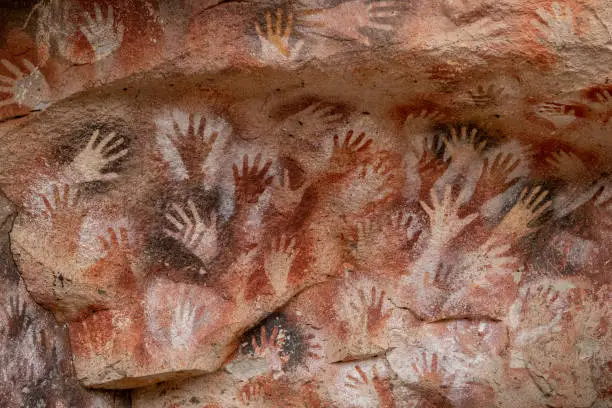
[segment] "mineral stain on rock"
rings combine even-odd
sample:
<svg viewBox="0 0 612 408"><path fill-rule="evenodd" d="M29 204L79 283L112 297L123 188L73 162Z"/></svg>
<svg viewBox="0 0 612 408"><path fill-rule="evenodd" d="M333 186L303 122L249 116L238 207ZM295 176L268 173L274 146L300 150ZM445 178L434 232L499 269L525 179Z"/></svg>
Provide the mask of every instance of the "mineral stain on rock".
<svg viewBox="0 0 612 408"><path fill-rule="evenodd" d="M438 0L431 2L388 0L317 0L253 2L193 1L43 0L0 3L0 360L0 406L5 407L91 408L114 407L411 407L596 407L612 407L612 331L610 327L610 239L612 235L612 89L607 81L612 60L612 6L604 2L532 0Z"/></svg>

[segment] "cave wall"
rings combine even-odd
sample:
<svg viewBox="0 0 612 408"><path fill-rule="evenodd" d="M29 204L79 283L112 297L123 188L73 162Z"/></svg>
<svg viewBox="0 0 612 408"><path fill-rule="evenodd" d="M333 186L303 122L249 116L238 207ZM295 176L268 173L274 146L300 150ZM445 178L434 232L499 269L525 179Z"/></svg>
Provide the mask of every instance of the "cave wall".
<svg viewBox="0 0 612 408"><path fill-rule="evenodd" d="M612 5L604 1L470 0L132 1L43 0L39 2L0 1L0 241L1 245L0 405L10 407L530 407L612 407L612 331L610 327L610 239L612 235L612 87L609 83L612 51Z"/></svg>

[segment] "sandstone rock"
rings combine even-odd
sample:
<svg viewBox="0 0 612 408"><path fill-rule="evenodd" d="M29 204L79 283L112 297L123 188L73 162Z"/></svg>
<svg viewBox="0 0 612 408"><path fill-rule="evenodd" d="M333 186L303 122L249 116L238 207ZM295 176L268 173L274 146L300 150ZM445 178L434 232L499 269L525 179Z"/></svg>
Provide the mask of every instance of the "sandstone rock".
<svg viewBox="0 0 612 408"><path fill-rule="evenodd" d="M518 0L441 0L427 3L394 0L212 1L41 1L35 4L7 3L0 19L0 188L11 204L0 204L0 228L11 237L3 261L21 275L2 275L7 308L2 357L19 356L3 368L7 384L0 394L6 406L118 406L129 393L134 407L604 407L612 405L612 331L610 327L610 252L607 243L612 231L612 87L607 83L612 59L612 6L605 2ZM84 390L88 387L132 391L116 393ZM48 380L39 380L45 371L54 369ZM53 313L54 323L39 306Z"/></svg>

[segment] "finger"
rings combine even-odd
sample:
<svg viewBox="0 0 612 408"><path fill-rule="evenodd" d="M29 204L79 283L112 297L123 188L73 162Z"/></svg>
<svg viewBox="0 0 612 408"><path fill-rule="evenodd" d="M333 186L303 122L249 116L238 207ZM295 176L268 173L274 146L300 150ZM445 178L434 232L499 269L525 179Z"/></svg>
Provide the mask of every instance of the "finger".
<svg viewBox="0 0 612 408"><path fill-rule="evenodd" d="M379 298L377 308L380 311L378 312L382 311L383 306L384 302L384 297L385 293L386 292L382 291Z"/></svg>
<svg viewBox="0 0 612 408"><path fill-rule="evenodd" d="M183 209L175 203L172 203L171 206L174 210L181 218L186 226L188 226L192 224L191 220Z"/></svg>
<svg viewBox="0 0 612 408"><path fill-rule="evenodd" d="M192 235L192 237L189 242L189 247L192 248L196 248L199 246L203 239L206 231L203 229L199 229L196 224L195 226L194 224L194 232Z"/></svg>
<svg viewBox="0 0 612 408"><path fill-rule="evenodd" d="M95 3L94 4L94 9L96 20L96 21L99 25L103 24L103 16L101 8L99 4Z"/></svg>
<svg viewBox="0 0 612 408"><path fill-rule="evenodd" d="M70 186L67 184L65 184L64 187L64 193L62 201L65 208L69 207L70 205Z"/></svg>
<svg viewBox="0 0 612 408"><path fill-rule="evenodd" d="M356 152L361 152L365 151L369 148L373 141L372 139L367 139L367 140L361 147L356 150Z"/></svg>
<svg viewBox="0 0 612 408"><path fill-rule="evenodd" d="M323 119L325 116L329 114L337 108L334 106L328 106L326 107L325 107L316 111L316 117L320 118L318 119Z"/></svg>
<svg viewBox="0 0 612 408"><path fill-rule="evenodd" d="M106 181L110 181L118 178L119 176L118 174L113 172L108 172L110 173L103 173L99 176L101 180Z"/></svg>
<svg viewBox="0 0 612 408"><path fill-rule="evenodd" d="M461 126L460 131L460 135L459 140L465 142L467 139L467 127L465 126Z"/></svg>
<svg viewBox="0 0 612 408"><path fill-rule="evenodd" d="M214 144L217 139L218 135L218 132L213 132L208 142L208 144L212 150L212 145Z"/></svg>
<svg viewBox="0 0 612 408"><path fill-rule="evenodd" d="M26 68L27 68L30 73L37 71L37 67L33 64L27 59L23 59L22 62Z"/></svg>
<svg viewBox="0 0 612 408"><path fill-rule="evenodd" d="M359 379L355 377L350 374L347 374L347 378L353 382L357 384L361 383L360 382ZM357 387L353 384L346 384L352 388L356 388Z"/></svg>
<svg viewBox="0 0 612 408"><path fill-rule="evenodd" d="M83 15L85 18L87 22L88 27L93 27L96 25L93 19L92 18L91 14L88 12L84 12Z"/></svg>
<svg viewBox="0 0 612 408"><path fill-rule="evenodd" d="M259 173L257 173L257 178L262 178L265 176L269 169L272 163L272 161L270 160L268 160L263 167Z"/></svg>
<svg viewBox="0 0 612 408"><path fill-rule="evenodd" d="M210 226L216 228L217 220L218 215L216 211L212 210L210 214Z"/></svg>
<svg viewBox="0 0 612 408"><path fill-rule="evenodd" d="M54 203L57 209L63 207L61 200L59 189L57 185L53 185L52 187L52 191Z"/></svg>
<svg viewBox="0 0 612 408"><path fill-rule="evenodd" d="M24 76L20 69L17 66L5 59L0 60L4 66L12 73L14 74L17 79L22 79Z"/></svg>
<svg viewBox="0 0 612 408"><path fill-rule="evenodd" d="M0 75L0 81L1 81L7 84L12 85L16 82L16 80L12 78L2 75Z"/></svg>
<svg viewBox="0 0 612 408"><path fill-rule="evenodd" d="M551 202L550 200L545 203L537 210L533 213L534 217L538 217L543 213L552 205L552 200Z"/></svg>
<svg viewBox="0 0 612 408"><path fill-rule="evenodd" d="M516 159L511 165L509 168L507 168L506 172L508 175L512 173L519 165L520 163L520 159Z"/></svg>
<svg viewBox="0 0 612 408"><path fill-rule="evenodd" d="M429 207L429 205L423 201L421 200L419 203L423 209L430 218L433 218L434 214L434 212L433 208Z"/></svg>
<svg viewBox="0 0 612 408"><path fill-rule="evenodd" d="M248 162L248 155L245 154L243 157L243 162L242 177L246 177L248 175L249 171L248 172L249 167Z"/></svg>
<svg viewBox="0 0 612 408"><path fill-rule="evenodd" d="M282 28L282 17L283 13L282 9L278 8L276 11L276 20L275 33L277 36L281 36Z"/></svg>
<svg viewBox="0 0 612 408"><path fill-rule="evenodd" d="M481 152L485 147L487 143L487 140L482 140L475 148L476 152Z"/></svg>
<svg viewBox="0 0 612 408"><path fill-rule="evenodd" d="M99 130L97 128L93 133L89 140L86 148L88 149L86 150L93 150L93 147L98 138L99 134Z"/></svg>
<svg viewBox="0 0 612 408"><path fill-rule="evenodd" d="M118 138L112 145L104 147L103 150L103 154L107 154L117 148L122 145L125 139L121 138Z"/></svg>
<svg viewBox="0 0 612 408"><path fill-rule="evenodd" d="M272 28L273 30L272 23L272 16L270 11L267 11L266 14L266 22L267 28L266 26L267 32L267 38L270 39L273 37L273 33Z"/></svg>
<svg viewBox="0 0 612 408"><path fill-rule="evenodd" d="M562 20L563 16L562 10L560 4L556 2L555 1L552 5L552 9L556 19L558 20Z"/></svg>
<svg viewBox="0 0 612 408"><path fill-rule="evenodd" d="M260 39L265 38L262 31L260 24L256 22L255 25L256 32Z"/></svg>
<svg viewBox="0 0 612 408"><path fill-rule="evenodd" d="M180 231L182 231L185 226L175 218L172 214L168 213L167 213L163 215L165 216L164 217Z"/></svg>
<svg viewBox="0 0 612 408"><path fill-rule="evenodd" d="M393 29L393 25L391 24L386 24L374 22L370 21L368 25L370 28L386 31L392 31Z"/></svg>
<svg viewBox="0 0 612 408"><path fill-rule="evenodd" d="M343 145L343 147L349 147L349 144L354 132L352 131L354 130L349 130L346 135Z"/></svg>
<svg viewBox="0 0 612 408"><path fill-rule="evenodd" d="M438 360L437 353L433 353L431 367L431 372L437 372L438 368Z"/></svg>
<svg viewBox="0 0 612 408"><path fill-rule="evenodd" d="M492 170L497 169L497 168L500 164L501 156L502 158L502 153L498 153L495 158L493 163L491 167ZM487 159L485 159L485 162L487 162Z"/></svg>
<svg viewBox="0 0 612 408"><path fill-rule="evenodd" d="M187 223L186 227L183 232L183 237L182 241L187 247L191 249L195 247L192 246L193 242L194 235L196 232L196 226L193 222L189 221L189 223Z"/></svg>
<svg viewBox="0 0 612 408"><path fill-rule="evenodd" d="M278 337L279 328L276 324L273 328L270 338L270 343L272 346L276 345L277 335Z"/></svg>
<svg viewBox="0 0 612 408"><path fill-rule="evenodd" d="M536 8L536 13L542 20L548 24L548 26L543 26L545 27L545 31L544 32L548 31L549 27L554 20L551 14L550 14L542 8L538 8L537 10Z"/></svg>
<svg viewBox="0 0 612 408"><path fill-rule="evenodd" d="M129 243L127 229L124 227L120 227L119 232L120 230L120 239L123 246L127 246Z"/></svg>
<svg viewBox="0 0 612 408"><path fill-rule="evenodd" d="M368 379L366 374L361 368L359 365L354 366L365 384L368 384Z"/></svg>
<svg viewBox="0 0 612 408"><path fill-rule="evenodd" d="M188 139L192 139L193 138L195 134L194 127L194 116L193 114L189 114L188 117L188 124L187 131L186 135Z"/></svg>
<svg viewBox="0 0 612 408"><path fill-rule="evenodd" d="M110 246L107 240L100 236L98 236L97 239L100 243L102 248L104 251L108 251L110 248Z"/></svg>
<svg viewBox="0 0 612 408"><path fill-rule="evenodd" d="M42 198L43 203L47 210L50 216L51 215L52 215L54 210L53 207L48 199L45 195L41 195L41 200Z"/></svg>
<svg viewBox="0 0 612 408"><path fill-rule="evenodd" d="M17 103L15 99L13 98L8 98L10 99L1 100L0 103L0 107L7 106L12 104Z"/></svg>
<svg viewBox="0 0 612 408"><path fill-rule="evenodd" d="M260 338L262 347L263 347L267 346L268 342L267 338L267 334L265 326L262 325L260 329Z"/></svg>
<svg viewBox="0 0 612 408"><path fill-rule="evenodd" d="M479 214L477 213L473 213L463 218L462 222L464 226L466 226L468 225L478 218Z"/></svg>
<svg viewBox="0 0 612 408"><path fill-rule="evenodd" d="M115 161L120 158L124 156L128 153L128 149L125 149L117 153L107 157L106 159L108 163Z"/></svg>
<svg viewBox="0 0 612 408"><path fill-rule="evenodd" d="M301 114L309 116L313 114L323 103L324 102L317 102L311 104L301 111L300 110L300 114Z"/></svg>
<svg viewBox="0 0 612 408"><path fill-rule="evenodd" d="M453 144L457 144L458 142L458 134L456 128L452 127L450 130L451 134L451 138L448 140L453 142Z"/></svg>
<svg viewBox="0 0 612 408"><path fill-rule="evenodd" d="M120 246L119 245L117 237L115 230L111 227L108 227L108 231L107 229L110 238L110 242L111 246L116 247Z"/></svg>
<svg viewBox="0 0 612 408"><path fill-rule="evenodd" d="M451 184L447 184L444 189L443 198L443 202L442 204L445 208L449 206L451 202L452 198L452 186Z"/></svg>
<svg viewBox="0 0 612 408"><path fill-rule="evenodd" d="M116 132L112 132L107 135L107 136L102 138L96 149L99 151L102 151L105 146L112 141L115 136L116 136Z"/></svg>
<svg viewBox="0 0 612 408"><path fill-rule="evenodd" d="M196 114L196 119L198 123L198 128L197 133L199 137L203 139L206 123L206 118L202 117L203 116L199 113ZM213 136L216 138L217 132L214 132L211 136L211 140L210 144L214 143Z"/></svg>
<svg viewBox="0 0 612 408"><path fill-rule="evenodd" d="M425 351L423 351L422 354L423 364L423 368L424 372L426 372L428 371L427 356Z"/></svg>
<svg viewBox="0 0 612 408"><path fill-rule="evenodd" d="M289 253L293 253L295 249L296 240L294 236L290 241L288 247L287 246L287 250Z"/></svg>
<svg viewBox="0 0 612 408"><path fill-rule="evenodd" d="M290 37L292 31L293 21L293 14L288 12L287 23L283 36L286 40L287 39Z"/></svg>
<svg viewBox="0 0 612 408"><path fill-rule="evenodd" d="M192 214L196 224L202 224L202 222L200 216L196 207L194 203L190 198L188 201L188 205L190 210Z"/></svg>
<svg viewBox="0 0 612 408"><path fill-rule="evenodd" d="M525 200L525 202L528 206L532 204L534 199L540 191L541 190L541 186L536 186Z"/></svg>
<svg viewBox="0 0 612 408"><path fill-rule="evenodd" d="M233 164L232 166L234 179L235 183L238 183L240 179L239 171L237 166L235 165L237 164Z"/></svg>
<svg viewBox="0 0 612 408"><path fill-rule="evenodd" d="M521 192L517 201L517 203L522 203L526 195L529 190L528 186L527 188L526 186Z"/></svg>
<svg viewBox="0 0 612 408"><path fill-rule="evenodd" d="M470 143L474 143L474 142L476 139L476 135L478 131L475 127L470 133L470 135L469 139Z"/></svg>
<svg viewBox="0 0 612 408"><path fill-rule="evenodd" d="M282 184L285 188L290 189L290 173L288 169L284 169L283 171Z"/></svg>

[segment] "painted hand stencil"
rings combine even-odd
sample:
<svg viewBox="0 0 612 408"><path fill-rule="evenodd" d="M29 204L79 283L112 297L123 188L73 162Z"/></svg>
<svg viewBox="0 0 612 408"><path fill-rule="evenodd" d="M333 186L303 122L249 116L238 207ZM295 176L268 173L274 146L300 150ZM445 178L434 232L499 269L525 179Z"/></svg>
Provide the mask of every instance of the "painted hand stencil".
<svg viewBox="0 0 612 408"><path fill-rule="evenodd" d="M78 183L84 183L96 181L108 181L113 180L119 177L118 173L106 171L113 163L126 155L130 151L124 146L125 140L121 137L116 138L116 132L111 132L107 135L100 138L100 131L96 129L92 134L86 146L73 160L68 167L67 171L73 182Z"/></svg>
<svg viewBox="0 0 612 408"><path fill-rule="evenodd" d="M115 52L120 47L123 40L124 32L125 28L123 24L115 20L113 7L110 4L107 9L107 15L105 17L99 4L94 3L95 21L89 13L84 13L87 24L80 27L80 29L87 39L94 51L96 61L103 60Z"/></svg>
<svg viewBox="0 0 612 408"><path fill-rule="evenodd" d="M352 140L354 132L351 130L348 131L342 144L340 144L338 135L334 135L333 142L333 150L330 162L331 171L343 173L356 166L360 161L360 153L367 152L373 141L369 138L366 138L366 134L362 132L358 135L356 139Z"/></svg>
<svg viewBox="0 0 612 408"><path fill-rule="evenodd" d="M543 8L538 8L536 11L541 20L533 19L532 24L539 32L541 36L540 42L545 45L549 45L558 49L577 43L579 40L574 29L574 19L571 7L566 4L563 8L563 5L557 2L552 2L552 13Z"/></svg>
<svg viewBox="0 0 612 408"><path fill-rule="evenodd" d="M9 94L8 99L4 98L0 100L0 107L16 104L20 107L26 107L32 110L40 110L45 108L51 101L50 89L42 72L27 59L22 60L23 64L27 71L25 72L6 59L0 60L4 66L15 78L4 75L0 75L0 93Z"/></svg>
<svg viewBox="0 0 612 408"><path fill-rule="evenodd" d="M583 182L587 183L593 180L597 177L597 174L593 174L581 160L574 153L561 150L560 151L553 153L546 161L550 166L555 176L566 182L574 183Z"/></svg>
<svg viewBox="0 0 612 408"><path fill-rule="evenodd" d="M495 197L503 193L514 185L519 181L518 177L510 177L520 164L520 159L509 153L505 155L500 151L495 157L491 165L489 157L484 159L482 170L472 197L473 202L482 204Z"/></svg>
<svg viewBox="0 0 612 408"><path fill-rule="evenodd" d="M235 184L235 198L237 206L242 206L255 204L266 189L273 181L274 176L266 176L272 162L268 160L261 169L259 168L261 160L261 154L257 154L250 169L248 155L244 155L243 160L242 172L240 173L236 164L233 165L233 172Z"/></svg>
<svg viewBox="0 0 612 408"><path fill-rule="evenodd" d="M218 131L212 130L210 135L207 138L206 134L207 119L200 114L189 114L187 128L185 132L182 131L177 121L173 117L173 127L174 133L167 136L177 151L187 174L189 180L197 183L201 178L203 174L203 167L206 160L209 155L218 136Z"/></svg>
<svg viewBox="0 0 612 408"><path fill-rule="evenodd" d="M275 20L274 24L271 11L266 12L266 18L265 31L257 22L255 26L261 47L260 60L267 65L273 65L296 61L304 44L304 40L300 40L290 45L291 36L293 29L293 15L290 11L287 15L287 19L283 31L283 9L276 9Z"/></svg>
<svg viewBox="0 0 612 408"><path fill-rule="evenodd" d="M334 37L353 40L367 46L371 45L370 37L362 30L376 30L384 32L392 31L400 11L399 2L382 0L369 1L359 0L351 0L342 3L333 8L308 10L300 13L298 20L306 29L315 33L320 33Z"/></svg>
<svg viewBox="0 0 612 408"><path fill-rule="evenodd" d="M183 288L184 290L178 295L182 298L179 299L180 304L174 310L172 314L172 319L170 329L170 340L173 347L178 348L187 348L195 343L195 335L201 327L209 321L207 313L203 306L198 305L199 299L197 297L198 294L187 288Z"/></svg>
<svg viewBox="0 0 612 408"><path fill-rule="evenodd" d="M560 103L551 102L549 103L542 103L536 107L536 113L537 115L546 119L552 123L558 128L564 128L568 126L576 120L576 115L575 110L572 106Z"/></svg>
<svg viewBox="0 0 612 408"><path fill-rule="evenodd" d="M507 237L520 238L532 232L537 228L531 224L547 211L552 204L551 200L545 200L549 193L547 190L542 191L542 186L537 186L531 189L525 187L522 191L516 203L508 213L504 217L493 233L494 237Z"/></svg>
<svg viewBox="0 0 612 408"><path fill-rule="evenodd" d="M172 225L174 229L164 228L164 233L173 238L200 259L205 264L214 259L218 252L217 214L213 212L209 215L208 220L204 221L193 201L189 198L187 205L192 217L190 217L182 207L174 203L171 206L172 212L166 212L165 217Z"/></svg>
<svg viewBox="0 0 612 408"><path fill-rule="evenodd" d="M501 102L504 90L504 87L498 86L495 84L490 84L486 89L481 85L474 91L469 91L468 93L471 103L476 107L480 107L480 108L492 105L496 105Z"/></svg>
<svg viewBox="0 0 612 408"><path fill-rule="evenodd" d="M292 187L291 179L289 170L283 167L282 172L282 177L278 177L276 182L271 185L272 190L271 205L275 210L282 214L290 214L298 205L303 197L304 191L309 185L305 182L302 185L296 188Z"/></svg>
<svg viewBox="0 0 612 408"><path fill-rule="evenodd" d="M450 137L444 138L444 143L446 148L445 153L445 158L450 159L455 166L462 168L473 162L483 150L487 143L486 139L479 141L477 135L479 130L475 128L470 131L468 136L468 127L462 126L459 134L455 128L450 128Z"/></svg>
<svg viewBox="0 0 612 408"><path fill-rule="evenodd" d="M460 219L458 214L460 205L457 200L452 197L452 186L448 185L444 187L443 198L440 200L433 189L431 191L431 206L423 201L420 202L421 206L430 218L430 241L432 245L443 246L447 244L461 232L465 227L471 223L478 217L478 213L470 214Z"/></svg>
<svg viewBox="0 0 612 408"><path fill-rule="evenodd" d="M375 287L372 287L369 299L361 288L359 291L360 304L352 303L351 306L358 314L362 322L362 330L369 335L375 335L385 326L386 322L391 316L391 311L384 312L383 309L385 297L385 291L381 291L377 298L377 291Z"/></svg>
<svg viewBox="0 0 612 408"><path fill-rule="evenodd" d="M313 136L335 128L344 115L337 113L337 107L333 105L329 106L319 102L312 104L295 114L290 116L280 124L280 129L283 135L299 138L307 140Z"/></svg>
<svg viewBox="0 0 612 408"><path fill-rule="evenodd" d="M265 359L268 365L269 370L276 375L282 374L283 368L290 357L287 353L283 351L283 347L285 340L283 330L276 326L272 329L269 338L265 326L261 326L259 342L254 335L251 341L253 349L253 355L256 357Z"/></svg>
<svg viewBox="0 0 612 408"><path fill-rule="evenodd" d="M298 251L295 247L295 238L289 239L283 234L279 239L274 241L270 250L265 256L265 272L276 294L281 296L285 294L288 288L288 279L291 268Z"/></svg>

